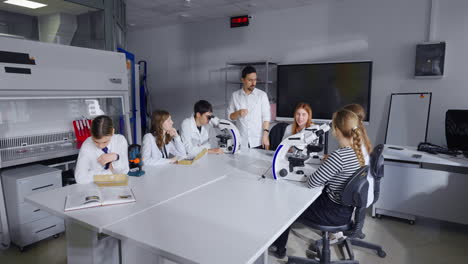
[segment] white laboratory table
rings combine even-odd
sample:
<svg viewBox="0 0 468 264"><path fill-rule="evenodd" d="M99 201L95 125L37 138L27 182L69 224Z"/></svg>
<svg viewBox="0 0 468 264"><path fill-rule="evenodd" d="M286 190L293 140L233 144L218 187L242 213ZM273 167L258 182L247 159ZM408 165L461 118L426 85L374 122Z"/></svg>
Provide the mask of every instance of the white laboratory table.
<svg viewBox="0 0 468 264"><path fill-rule="evenodd" d="M468 193L465 188L468 184L468 159L461 155L456 157L442 154L433 154L417 151L416 147L385 145L383 155L385 160L384 167L384 177L381 183L381 191L379 199L373 207L373 216L387 215L409 220L413 224L417 216L432 218L440 220L464 224L468 224L468 212L464 203L468 198Z"/></svg>
<svg viewBox="0 0 468 264"><path fill-rule="evenodd" d="M211 182L227 174L227 168L218 160L222 157L210 157L210 159L201 159L196 163L190 166L169 164L158 167L145 167L146 173L143 177L130 177L130 185L137 199L135 203L93 208L68 212L64 212L65 195L89 186L77 184L29 196L26 200L42 209L65 219L67 236L67 255L69 264L80 263L116 263L118 259L118 241L110 237L101 236L104 227L145 210Z"/></svg>
<svg viewBox="0 0 468 264"><path fill-rule="evenodd" d="M230 264L251 263L257 260L283 231L293 223L300 215L321 193L321 189L310 189L286 182L263 179L258 180L238 175L230 175L178 198L152 208L132 217L128 218L104 228L104 233L109 234L122 240L129 239L165 258L180 263Z"/></svg>
<svg viewBox="0 0 468 264"><path fill-rule="evenodd" d="M78 188L86 188L86 186L75 185L52 191L30 196L27 200L45 210L65 218L67 223L68 263L107 263L130 262L136 253L125 252L135 250L135 244L139 248L170 260L182 263L251 263L260 256L275 239L320 195L321 189L308 189L304 185L285 181L279 182L259 176L271 165L272 154L256 150L244 150L236 155L208 155L191 165L167 165L159 167L147 167L145 176L138 178L131 177L130 185L137 199L136 203L75 211L64 213L63 209L66 194ZM119 257L118 246L120 242L122 246L122 253Z"/></svg>

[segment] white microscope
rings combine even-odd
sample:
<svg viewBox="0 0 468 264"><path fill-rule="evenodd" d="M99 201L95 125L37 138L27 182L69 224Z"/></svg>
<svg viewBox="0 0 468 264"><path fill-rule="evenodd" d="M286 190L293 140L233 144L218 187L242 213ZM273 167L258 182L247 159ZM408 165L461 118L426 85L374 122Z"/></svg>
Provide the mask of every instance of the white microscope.
<svg viewBox="0 0 468 264"><path fill-rule="evenodd" d="M216 136L218 139L218 144L219 148L223 149L225 153L230 154L234 154L240 151L241 142L239 130L237 128L231 121L217 118L218 117L213 117L210 121L214 127L218 127L220 129L221 133Z"/></svg>
<svg viewBox="0 0 468 264"><path fill-rule="evenodd" d="M329 124L323 124L320 126L315 125L308 128L305 128L303 132L290 136L283 140L277 148L274 155L272 169L272 173L275 180L282 179L297 181L306 181L306 175L309 175L315 171L315 168L310 165L304 163L312 157L317 156L317 153L323 150L323 144L320 143L320 139L330 128ZM289 151L292 147L292 152Z"/></svg>

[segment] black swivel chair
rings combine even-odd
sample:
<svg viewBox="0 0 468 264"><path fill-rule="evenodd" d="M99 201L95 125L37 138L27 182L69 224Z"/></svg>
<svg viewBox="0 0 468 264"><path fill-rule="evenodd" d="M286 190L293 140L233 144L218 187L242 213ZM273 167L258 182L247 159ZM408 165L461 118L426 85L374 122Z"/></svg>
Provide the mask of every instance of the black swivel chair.
<svg viewBox="0 0 468 264"><path fill-rule="evenodd" d="M387 255L381 246L361 240L366 236L362 232L362 228L364 223L366 206L367 205L368 181L366 180L367 170L367 166L357 171L351 178L343 191L343 201L344 203L355 207L354 221L345 226L333 227L324 227L310 222L302 221L306 225L323 232L323 237L312 246L318 254L320 261L312 259L308 259L293 257L288 257L288 263L292 264L319 263L327 264L330 263L342 264L349 263L360 263L354 259L354 255L350 243L355 246L376 250L379 257L384 257ZM374 199L373 204L378 200L380 192L380 181L384 174L384 161L382 153L385 145L380 144L373 149L370 158L370 172L374 179ZM342 250L344 246L351 260L330 261L329 236L328 232L340 232L341 231L348 237L337 244ZM316 250L322 246L322 252Z"/></svg>
<svg viewBox="0 0 468 264"><path fill-rule="evenodd" d="M372 205L376 203L379 197L380 191L380 182L384 175L384 159L382 153L385 145L381 144L375 147L372 152L370 156L370 171L369 171L374 178L374 199ZM359 247L376 250L378 256L383 258L387 255L380 245L373 244L362 240L366 235L363 234L357 238L351 236L349 239L352 245Z"/></svg>
<svg viewBox="0 0 468 264"><path fill-rule="evenodd" d="M288 123L279 123L272 127L272 128L269 134L270 148L270 150L276 150L276 149L281 142L285 132L285 130L288 125Z"/></svg>
<svg viewBox="0 0 468 264"><path fill-rule="evenodd" d="M354 221L351 220L348 224L340 226L329 226L319 225L310 221L302 219L300 221L304 224L314 229L322 231L322 238L321 243L322 251L317 250L318 255L320 260L288 256L288 264L359 264L358 260L354 260L354 256L349 240L345 239L339 243L340 248L345 247L350 259L348 260L343 260L331 261L329 233L343 232L348 235L357 236L361 235L365 217L368 191L369 185L367 178L368 166L364 166L356 171L349 180L344 189L342 195L342 202L346 205L355 207L354 217Z"/></svg>

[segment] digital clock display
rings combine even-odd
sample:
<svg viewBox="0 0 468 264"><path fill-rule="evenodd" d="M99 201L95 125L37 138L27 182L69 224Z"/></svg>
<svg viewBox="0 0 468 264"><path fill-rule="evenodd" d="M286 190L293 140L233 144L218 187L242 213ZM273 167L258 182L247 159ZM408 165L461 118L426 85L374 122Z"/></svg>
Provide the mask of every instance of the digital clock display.
<svg viewBox="0 0 468 264"><path fill-rule="evenodd" d="M243 15L245 16L241 16L231 17L230 21L231 27L232 28L247 26L249 25L249 16L247 15Z"/></svg>

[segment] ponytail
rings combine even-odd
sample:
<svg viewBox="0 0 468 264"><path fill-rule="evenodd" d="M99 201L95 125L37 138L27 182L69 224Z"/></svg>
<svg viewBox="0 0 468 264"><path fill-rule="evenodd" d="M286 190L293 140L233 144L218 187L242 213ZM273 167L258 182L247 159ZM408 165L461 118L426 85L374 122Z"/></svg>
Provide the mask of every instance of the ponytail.
<svg viewBox="0 0 468 264"><path fill-rule="evenodd" d="M361 146L362 146L362 137L360 131L362 130L357 127L356 127L352 129L352 147L356 154L358 160L362 168L365 164L365 161Z"/></svg>
<svg viewBox="0 0 468 264"><path fill-rule="evenodd" d="M372 144L369 138L365 127L363 122L366 116L366 112L364 108L364 107L359 104L349 104L345 106L344 105L343 109L349 110L357 115L359 119L359 127L363 143L369 155L372 151Z"/></svg>

